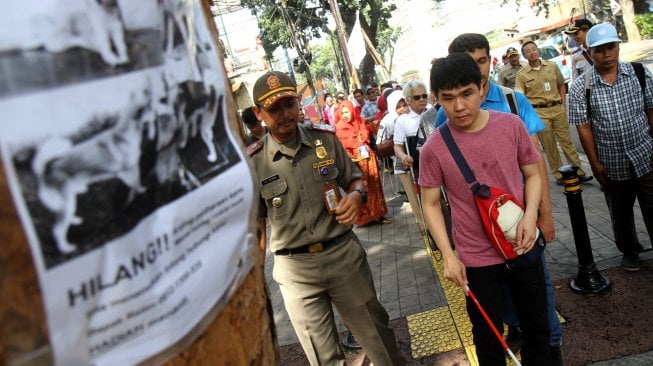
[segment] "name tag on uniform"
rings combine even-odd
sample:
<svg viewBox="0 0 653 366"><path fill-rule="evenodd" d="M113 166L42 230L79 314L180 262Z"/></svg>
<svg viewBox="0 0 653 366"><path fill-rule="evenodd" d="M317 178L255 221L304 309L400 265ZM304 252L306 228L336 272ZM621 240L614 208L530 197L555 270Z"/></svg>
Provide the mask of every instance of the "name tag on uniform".
<svg viewBox="0 0 653 366"><path fill-rule="evenodd" d="M546 82L542 85L544 86L544 90L547 91L551 91L551 86L549 82Z"/></svg>
<svg viewBox="0 0 653 366"><path fill-rule="evenodd" d="M261 181L261 185L265 185L275 181L279 179L279 175L277 174L274 175L269 177Z"/></svg>

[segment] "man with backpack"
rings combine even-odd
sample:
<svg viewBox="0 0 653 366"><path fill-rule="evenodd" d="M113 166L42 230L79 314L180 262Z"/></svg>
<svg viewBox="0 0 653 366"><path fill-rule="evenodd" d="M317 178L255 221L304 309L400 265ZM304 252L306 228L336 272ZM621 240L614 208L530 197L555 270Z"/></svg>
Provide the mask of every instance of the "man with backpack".
<svg viewBox="0 0 653 366"><path fill-rule="evenodd" d="M569 122L576 126L581 143L588 158L593 174L604 188L605 197L610 213L617 248L623 253L621 265L627 272L640 270L639 252L643 249L635 234L633 207L637 197L649 236L653 233L653 75L641 64L619 62L620 40L614 27L610 24L598 24L589 29L586 40L590 56L594 62L594 66L573 82L569 97Z"/></svg>

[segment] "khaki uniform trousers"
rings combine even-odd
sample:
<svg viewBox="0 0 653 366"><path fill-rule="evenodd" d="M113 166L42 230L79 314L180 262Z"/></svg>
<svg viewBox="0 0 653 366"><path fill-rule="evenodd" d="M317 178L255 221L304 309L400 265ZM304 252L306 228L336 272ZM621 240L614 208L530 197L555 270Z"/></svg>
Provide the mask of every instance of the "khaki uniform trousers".
<svg viewBox="0 0 653 366"><path fill-rule="evenodd" d="M578 175L584 175L585 171L583 169L576 149L571 139L569 124L564 107L560 104L555 106L544 108L537 108L535 109L545 125L545 129L541 131L537 134L540 141L543 146L552 175L557 179L561 179L562 175L558 171L562 164L557 144L560 144L566 159L569 164L579 167Z"/></svg>
<svg viewBox="0 0 653 366"><path fill-rule="evenodd" d="M320 253L297 254L288 256L275 256L273 277L278 284L290 319L306 355L311 365L345 365L345 356L341 348L332 305L336 307L344 323L354 335L373 364L377 366L394 365L404 365L405 361L397 345L393 330L389 325L389 316L378 300L366 254L357 237L352 233L337 244Z"/></svg>

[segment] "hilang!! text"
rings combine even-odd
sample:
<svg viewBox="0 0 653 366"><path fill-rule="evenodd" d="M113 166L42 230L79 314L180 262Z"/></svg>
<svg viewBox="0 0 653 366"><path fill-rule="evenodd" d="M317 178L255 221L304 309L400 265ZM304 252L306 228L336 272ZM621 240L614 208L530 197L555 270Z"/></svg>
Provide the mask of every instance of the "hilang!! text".
<svg viewBox="0 0 653 366"><path fill-rule="evenodd" d="M124 281L130 280L146 270L148 266L156 262L164 253L170 249L168 234L164 235L147 244L146 248L136 255L131 257L129 261L121 264L117 267L112 276L108 276L104 274L98 274L82 282L75 288L69 288L67 292L69 303L69 307L73 308L80 302L85 302L95 296L100 292L115 286Z"/></svg>

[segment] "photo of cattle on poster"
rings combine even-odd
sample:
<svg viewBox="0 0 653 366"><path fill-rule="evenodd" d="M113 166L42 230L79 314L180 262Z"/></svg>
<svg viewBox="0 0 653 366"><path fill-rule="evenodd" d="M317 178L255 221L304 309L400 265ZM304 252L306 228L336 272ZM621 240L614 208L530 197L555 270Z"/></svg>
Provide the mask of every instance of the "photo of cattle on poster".
<svg viewBox="0 0 653 366"><path fill-rule="evenodd" d="M252 203L253 190L249 170L229 128L223 67L199 0L42 0L0 4L0 20L4 26L0 38L0 109L2 116L1 155L14 200L30 243L41 286L55 361L59 364L131 364L153 357L188 335L207 313L225 303L230 293L250 268L251 239L247 235L247 219Z"/></svg>

